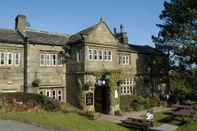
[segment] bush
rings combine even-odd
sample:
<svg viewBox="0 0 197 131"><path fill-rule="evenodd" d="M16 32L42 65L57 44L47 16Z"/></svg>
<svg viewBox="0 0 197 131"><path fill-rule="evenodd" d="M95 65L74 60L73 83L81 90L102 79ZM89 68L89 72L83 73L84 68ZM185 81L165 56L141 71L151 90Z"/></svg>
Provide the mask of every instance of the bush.
<svg viewBox="0 0 197 131"><path fill-rule="evenodd" d="M141 96L121 96L121 104L120 104L121 106L120 107L122 111L129 111L133 110L135 111L147 109L157 106L161 105L160 104L160 102L159 98L145 98Z"/></svg>
<svg viewBox="0 0 197 131"><path fill-rule="evenodd" d="M57 101L51 98L37 94L25 93L1 93L0 95L0 99L2 102L2 104L7 105L8 111L13 111L16 107L16 111L18 107L19 108L22 110L28 109L36 107L39 107L45 110L50 111L56 111L60 109L60 103ZM8 107L11 106L11 108Z"/></svg>
<svg viewBox="0 0 197 131"><path fill-rule="evenodd" d="M120 96L120 107L121 111L122 111L126 112L131 111L131 104L130 106L131 102L132 96L128 95L123 95L125 96Z"/></svg>

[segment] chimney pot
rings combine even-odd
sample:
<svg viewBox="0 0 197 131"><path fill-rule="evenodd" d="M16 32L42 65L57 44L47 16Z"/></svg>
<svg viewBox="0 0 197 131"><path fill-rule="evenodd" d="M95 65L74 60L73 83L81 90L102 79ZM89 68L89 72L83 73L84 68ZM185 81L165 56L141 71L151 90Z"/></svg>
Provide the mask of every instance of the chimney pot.
<svg viewBox="0 0 197 131"><path fill-rule="evenodd" d="M114 28L114 34L117 34L117 30L118 29Z"/></svg>
<svg viewBox="0 0 197 131"><path fill-rule="evenodd" d="M24 15L17 15L16 19L15 20L15 29L21 31L22 32L26 31L26 16Z"/></svg>
<svg viewBox="0 0 197 131"><path fill-rule="evenodd" d="M124 28L122 24L120 26L120 32L122 33L124 30Z"/></svg>

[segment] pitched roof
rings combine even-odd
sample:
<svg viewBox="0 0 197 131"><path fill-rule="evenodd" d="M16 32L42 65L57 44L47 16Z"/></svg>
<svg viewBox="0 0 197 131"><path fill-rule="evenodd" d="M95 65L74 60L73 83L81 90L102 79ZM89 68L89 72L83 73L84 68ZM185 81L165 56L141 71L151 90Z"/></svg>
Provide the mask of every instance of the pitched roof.
<svg viewBox="0 0 197 131"><path fill-rule="evenodd" d="M119 48L122 49L126 50L127 51L132 51L137 53L150 54L156 53L160 54L162 53L158 51L154 48L146 45L142 46L144 45L140 45L126 44L119 44Z"/></svg>
<svg viewBox="0 0 197 131"><path fill-rule="evenodd" d="M23 40L22 38L17 31L8 29L0 29L0 41L3 42L19 43L21 43L23 42Z"/></svg>
<svg viewBox="0 0 197 131"><path fill-rule="evenodd" d="M66 44L68 40L68 36L61 34L56 34L45 32L40 32L30 31L26 31L25 33L29 41L33 43L42 44L51 44L58 45L62 45Z"/></svg>

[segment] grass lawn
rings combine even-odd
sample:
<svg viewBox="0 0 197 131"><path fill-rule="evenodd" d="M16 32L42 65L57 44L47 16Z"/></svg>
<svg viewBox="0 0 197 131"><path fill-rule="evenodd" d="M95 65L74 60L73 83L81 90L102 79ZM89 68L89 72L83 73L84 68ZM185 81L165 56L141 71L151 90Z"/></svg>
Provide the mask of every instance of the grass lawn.
<svg viewBox="0 0 197 131"><path fill-rule="evenodd" d="M158 126L160 122L165 123L170 122L171 116L168 112L164 111L162 112L160 112L154 113L154 126Z"/></svg>
<svg viewBox="0 0 197 131"><path fill-rule="evenodd" d="M20 121L22 122L29 123L40 126L42 127L55 129L59 131L132 131L131 129L125 128L110 122L95 120L90 120L85 117L81 116L76 113L72 113L52 112L42 111L44 110L37 112L0 112L0 118L3 119L7 119Z"/></svg>
<svg viewBox="0 0 197 131"><path fill-rule="evenodd" d="M197 131L197 122L192 122L194 123L184 125L179 127L176 131Z"/></svg>

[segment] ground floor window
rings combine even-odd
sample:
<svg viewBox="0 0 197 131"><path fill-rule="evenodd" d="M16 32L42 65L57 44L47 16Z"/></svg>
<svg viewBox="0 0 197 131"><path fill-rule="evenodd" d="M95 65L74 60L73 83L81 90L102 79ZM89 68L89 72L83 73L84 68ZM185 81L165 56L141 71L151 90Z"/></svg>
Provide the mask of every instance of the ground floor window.
<svg viewBox="0 0 197 131"><path fill-rule="evenodd" d="M39 90L39 94L44 95L50 97L59 101L63 101L63 88L53 88L51 89L41 89Z"/></svg>
<svg viewBox="0 0 197 131"><path fill-rule="evenodd" d="M134 91L134 85L135 87L134 80L133 78L126 78L120 85L120 95L133 95Z"/></svg>

